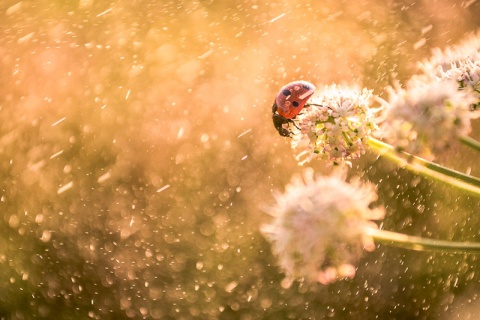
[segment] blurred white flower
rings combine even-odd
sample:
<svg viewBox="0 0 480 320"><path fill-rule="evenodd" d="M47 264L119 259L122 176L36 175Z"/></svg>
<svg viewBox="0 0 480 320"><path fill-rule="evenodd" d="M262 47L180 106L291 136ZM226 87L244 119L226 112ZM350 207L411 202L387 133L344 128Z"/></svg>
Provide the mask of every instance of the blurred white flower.
<svg viewBox="0 0 480 320"><path fill-rule="evenodd" d="M284 269L289 280L302 279L311 282L317 281L324 284L334 282L337 278L353 277L355 273L354 263L359 259L364 249L371 252L376 248L372 237L366 234L366 230L378 227L371 220L381 219L384 215L384 208L370 208L371 203L377 199L374 185L356 180L349 183L345 182L346 171L337 171L330 176L315 177L312 169L305 171L303 178L295 175L283 194L276 194L276 203L268 212L275 218L270 224L262 227L262 232L272 245L273 252L278 255L280 265Z"/></svg>
<svg viewBox="0 0 480 320"><path fill-rule="evenodd" d="M310 106L303 109L302 113L298 115L296 124L299 129L293 128L292 146L297 152L297 159L301 165L318 158L333 164L347 163L365 153L368 138L372 132L378 129L377 125L380 108L374 109L370 107L374 99L371 91L365 89L361 90L333 85L327 87L321 92L309 100Z"/></svg>
<svg viewBox="0 0 480 320"><path fill-rule="evenodd" d="M468 135L471 130L470 120L478 117L479 113L470 110L471 104L475 102L475 97L470 90L459 90L455 80L443 79L439 80L422 77L414 77L407 84L405 88L390 88L389 93L388 107L386 113L386 117L382 125L381 135L384 140L394 146L399 150L405 151L428 158L433 158L433 154L443 151L458 140L458 137Z"/></svg>
<svg viewBox="0 0 480 320"><path fill-rule="evenodd" d="M451 79L456 81L460 89L466 88L473 89L476 93L476 100L473 104L474 108L478 107L480 103L480 33L468 38L457 45L443 50L435 49L430 59L424 61L419 64L419 68L423 72L422 76L431 77L437 79Z"/></svg>

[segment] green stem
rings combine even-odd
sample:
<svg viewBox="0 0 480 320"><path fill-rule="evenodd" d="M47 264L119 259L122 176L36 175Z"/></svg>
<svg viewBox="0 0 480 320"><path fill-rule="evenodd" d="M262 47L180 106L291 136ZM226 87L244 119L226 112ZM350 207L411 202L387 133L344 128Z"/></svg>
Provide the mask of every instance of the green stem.
<svg viewBox="0 0 480 320"><path fill-rule="evenodd" d="M352 145L352 141L351 139L346 132L342 132L342 134L345 140L350 147Z"/></svg>
<svg viewBox="0 0 480 320"><path fill-rule="evenodd" d="M480 243L472 242L457 242L453 241L429 239L416 236L412 236L399 233L371 228L366 228L365 233L373 237L377 243L405 248L414 250L425 251L438 251L454 253L480 253Z"/></svg>
<svg viewBox="0 0 480 320"><path fill-rule="evenodd" d="M392 161L398 165L423 176L446 184L457 189L467 192L480 198L480 179L440 165L410 154L405 152L398 152L390 145L370 137L368 141L370 147L380 155Z"/></svg>
<svg viewBox="0 0 480 320"><path fill-rule="evenodd" d="M477 151L480 151L480 141L479 141L468 136L460 136L459 138L460 142L468 146Z"/></svg>

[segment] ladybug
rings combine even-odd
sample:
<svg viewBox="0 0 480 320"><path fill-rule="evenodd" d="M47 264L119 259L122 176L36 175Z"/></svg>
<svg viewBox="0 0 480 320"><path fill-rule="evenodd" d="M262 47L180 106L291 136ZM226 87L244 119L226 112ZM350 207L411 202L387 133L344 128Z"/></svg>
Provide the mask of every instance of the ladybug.
<svg viewBox="0 0 480 320"><path fill-rule="evenodd" d="M294 81L282 87L275 100L272 106L272 117L274 126L281 136L290 137L291 133L288 129L284 128L283 124L293 123L294 126L298 128L293 120L300 112L307 104L308 99L312 96L316 89L314 85L306 81Z"/></svg>

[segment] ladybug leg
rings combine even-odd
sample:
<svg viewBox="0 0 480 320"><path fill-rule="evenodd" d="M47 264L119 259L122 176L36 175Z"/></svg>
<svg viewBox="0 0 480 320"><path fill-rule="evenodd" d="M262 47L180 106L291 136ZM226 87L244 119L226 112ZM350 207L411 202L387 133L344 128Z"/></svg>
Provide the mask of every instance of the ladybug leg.
<svg viewBox="0 0 480 320"><path fill-rule="evenodd" d="M312 103L306 103L305 106L306 108L311 106L324 107L323 105ZM297 115L302 115L303 113L301 112Z"/></svg>
<svg viewBox="0 0 480 320"><path fill-rule="evenodd" d="M293 123L293 124L298 130L302 130L296 125L295 121L289 119L290 121L289 122Z"/></svg>

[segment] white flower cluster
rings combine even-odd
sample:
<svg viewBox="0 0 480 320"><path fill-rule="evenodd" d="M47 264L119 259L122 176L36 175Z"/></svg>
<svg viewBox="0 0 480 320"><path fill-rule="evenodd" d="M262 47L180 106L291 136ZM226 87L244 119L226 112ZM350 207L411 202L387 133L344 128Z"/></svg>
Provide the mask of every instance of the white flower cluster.
<svg viewBox="0 0 480 320"><path fill-rule="evenodd" d="M302 165L314 159L320 159L335 164L344 163L356 158L365 153L368 138L377 128L377 115L380 110L371 108L373 100L372 92L366 89L361 90L333 85L327 87L321 92L309 100L310 106L303 109L302 113L298 115L296 124L299 129L293 129L292 146L297 152L297 160Z"/></svg>
<svg viewBox="0 0 480 320"><path fill-rule="evenodd" d="M312 97L294 120L294 126L290 126L292 133L292 148L296 150L297 161L302 165L314 159L320 159L332 164L343 164L364 154L374 135L391 144L398 150L429 158L471 133L471 120L480 117L480 79L480 34L454 48L436 52L431 59L423 62L420 67L423 73L412 78L402 87L389 88L389 99L385 101L373 96L371 91L331 85ZM315 177L312 169L306 171L303 177L295 176L283 194L276 194L276 204L269 210L274 218L270 224L263 226L262 231L270 242L289 281L300 279L328 284L340 278L355 276L355 265L364 250L372 251L375 247L372 235L378 236L378 228L372 220L382 219L386 211L384 207L371 208L371 204L377 200L374 184L357 181L345 182L346 171L336 171L330 176ZM371 106L380 101L378 108Z"/></svg>
<svg viewBox="0 0 480 320"><path fill-rule="evenodd" d="M471 130L471 119L477 118L479 114L470 110L470 106L476 99L470 90L459 90L455 80L445 79L428 79L421 77L414 77L407 84L405 88L391 88L385 120L382 124L381 136L389 143L395 146L398 150L405 151L428 158L433 158L433 154L443 151L457 141L459 137L469 134Z"/></svg>
<svg viewBox="0 0 480 320"><path fill-rule="evenodd" d="M301 279L311 282L317 281L324 284L330 283L339 278L351 277L355 276L355 268L353 264L359 259L364 249L370 251L375 249L373 238L366 234L365 230L378 227L371 220L382 219L385 213L383 207L374 209L370 208L370 204L378 199L374 185L370 183L362 183L357 180L349 183L345 182L346 171L338 171L330 176L315 177L312 169L305 171L304 176L295 176L287 187L285 193L276 195L276 204L269 212L274 218L271 224L263 226L262 231L266 237L272 244L273 251L279 256L279 263L285 271L288 280Z"/></svg>
<svg viewBox="0 0 480 320"><path fill-rule="evenodd" d="M437 79L451 79L457 81L459 89L467 88L472 89L477 93L477 100L473 105L475 108L479 106L480 100L480 33L467 39L454 47L443 50L437 49L433 52L431 58L420 63L419 67L423 74L422 76L431 77Z"/></svg>

